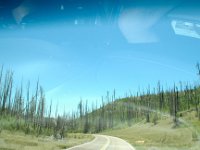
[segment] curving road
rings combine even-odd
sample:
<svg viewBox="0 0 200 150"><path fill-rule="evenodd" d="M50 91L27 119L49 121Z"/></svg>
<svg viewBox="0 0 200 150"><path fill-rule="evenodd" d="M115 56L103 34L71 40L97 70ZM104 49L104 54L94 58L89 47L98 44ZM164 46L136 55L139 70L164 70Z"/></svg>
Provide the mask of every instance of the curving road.
<svg viewBox="0 0 200 150"><path fill-rule="evenodd" d="M93 141L80 145L67 149L68 150L135 150L135 148L133 148L130 144L123 140L119 138L110 136L102 135L95 135L94 134L95 138Z"/></svg>

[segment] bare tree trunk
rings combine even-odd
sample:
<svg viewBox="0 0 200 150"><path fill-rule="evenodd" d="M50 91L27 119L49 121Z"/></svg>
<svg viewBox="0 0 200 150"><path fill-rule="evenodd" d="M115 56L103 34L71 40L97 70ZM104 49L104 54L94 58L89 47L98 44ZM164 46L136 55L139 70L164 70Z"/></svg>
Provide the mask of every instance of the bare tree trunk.
<svg viewBox="0 0 200 150"><path fill-rule="evenodd" d="M174 127L178 126L178 119L177 115L178 109L178 91L176 86L174 84L173 96L174 94L173 99L174 115L173 113L173 115Z"/></svg>
<svg viewBox="0 0 200 150"><path fill-rule="evenodd" d="M9 93L12 89L12 79L13 81L12 77L13 79L13 73L8 71L6 74L4 83L3 92L2 107L2 112L4 112L6 108L6 104L8 99L9 99Z"/></svg>
<svg viewBox="0 0 200 150"><path fill-rule="evenodd" d="M1 111L2 103L3 91L2 92L3 88L2 78L3 76L3 65L0 72L0 113Z"/></svg>

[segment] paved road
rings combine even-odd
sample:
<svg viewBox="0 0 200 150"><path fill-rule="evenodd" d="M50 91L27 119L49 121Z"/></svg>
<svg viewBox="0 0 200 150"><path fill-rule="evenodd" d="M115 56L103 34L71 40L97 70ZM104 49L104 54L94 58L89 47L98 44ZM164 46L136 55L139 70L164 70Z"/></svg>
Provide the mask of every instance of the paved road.
<svg viewBox="0 0 200 150"><path fill-rule="evenodd" d="M100 135L95 135L94 134L95 138L93 141L77 146L67 149L68 150L135 150L135 148L133 148L130 144L123 140L119 138L110 136Z"/></svg>

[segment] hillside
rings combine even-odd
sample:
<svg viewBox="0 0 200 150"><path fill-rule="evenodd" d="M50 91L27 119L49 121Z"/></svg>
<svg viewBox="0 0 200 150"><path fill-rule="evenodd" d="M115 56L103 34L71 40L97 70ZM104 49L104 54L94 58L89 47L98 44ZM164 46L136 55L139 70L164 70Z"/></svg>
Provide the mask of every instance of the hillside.
<svg viewBox="0 0 200 150"><path fill-rule="evenodd" d="M70 134L79 133L102 133L121 137L135 146L135 145L141 148L148 146L165 147L186 148L194 147L199 140L200 130L200 87L198 83L193 84L180 82L172 87L163 87L159 81L156 87L150 88L150 85L145 91L138 91L135 95L129 94L122 98L116 98L116 91L111 92L107 92L106 96L103 96L101 100L101 105L94 104L90 104L86 101L80 100L77 110L70 113L63 112L63 115L56 115L52 118L52 103L47 107L46 102L45 93L38 81L34 92L30 92L30 83L27 84L26 88L22 85L14 91L13 88L13 72L11 71L3 72L3 66L0 72L0 129L2 132L0 140L6 145L6 139L5 139L7 131L16 132L20 132L27 136L32 135L36 137L45 136L52 136L53 140L64 139L70 139ZM78 140L77 144L81 143L83 140ZM90 137L86 137L85 140L91 139ZM58 106L56 106L56 110L58 110Z"/></svg>
<svg viewBox="0 0 200 150"><path fill-rule="evenodd" d="M83 101L80 101L77 112L78 113L77 118L73 118L71 120L78 129L86 133L90 132L94 133L101 132L108 129L124 128L125 127L131 126L141 121L144 121L148 123L153 123L155 126L161 118L166 117L170 118L173 123L173 128L178 127L180 122L179 118L184 117L184 112L188 111L193 110L195 114L195 119L200 120L200 90L199 86L195 85L186 84L185 86L182 85L179 87L175 85L173 88L167 90L163 90L163 87L158 83L157 91L154 89L147 89L147 92L137 93L136 97L131 95L124 98L115 99L115 90L111 96L108 91L106 96L102 98L102 103L99 108L92 106L90 110L87 102L83 104ZM71 126L72 131L76 127Z"/></svg>
<svg viewBox="0 0 200 150"><path fill-rule="evenodd" d="M152 123L147 123L144 121L139 122L132 126L119 129L109 130L103 132L102 134L114 136L124 139L128 142L132 144L137 150L191 150L199 150L200 144L199 140L200 134L200 122L195 117L195 111L185 112L184 117L179 118L180 122L181 122L178 128L173 128L173 123L170 117L163 117L159 120L158 121L157 126Z"/></svg>

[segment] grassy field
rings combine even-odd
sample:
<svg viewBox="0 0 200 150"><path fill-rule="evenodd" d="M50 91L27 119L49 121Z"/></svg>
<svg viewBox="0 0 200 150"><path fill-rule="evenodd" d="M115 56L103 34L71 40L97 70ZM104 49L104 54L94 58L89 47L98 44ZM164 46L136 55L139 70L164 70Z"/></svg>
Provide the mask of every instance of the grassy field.
<svg viewBox="0 0 200 150"><path fill-rule="evenodd" d="M81 134L77 133L71 134L69 132L68 137L62 140L55 140L51 137L38 137L30 135L25 135L24 133L20 132L12 132L3 130L0 134L0 150L43 150L55 150L64 149L80 144L90 141L94 138L92 135L86 134Z"/></svg>
<svg viewBox="0 0 200 150"><path fill-rule="evenodd" d="M141 122L132 126L132 127L122 129L114 130L110 130L103 133L103 134L108 135L119 137L123 139L124 139L131 144L138 150L200 150L199 134L200 132L200 121L199 121L194 117L195 113L191 112L184 115L186 116L182 118L180 118L180 126L176 128L173 128L173 124L172 119L167 117L160 120L159 121L157 125L152 124L154 123L149 123Z"/></svg>

